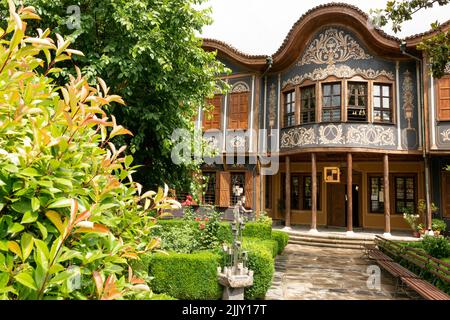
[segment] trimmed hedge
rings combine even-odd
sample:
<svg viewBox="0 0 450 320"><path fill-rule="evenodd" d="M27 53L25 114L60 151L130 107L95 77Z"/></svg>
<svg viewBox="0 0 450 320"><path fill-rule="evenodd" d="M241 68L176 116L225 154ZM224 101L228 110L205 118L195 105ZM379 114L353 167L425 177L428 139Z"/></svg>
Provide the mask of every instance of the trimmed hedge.
<svg viewBox="0 0 450 320"><path fill-rule="evenodd" d="M285 232L277 230L273 230L272 233L272 239L278 242L278 250L277 254L281 254L288 243L289 239L289 235Z"/></svg>
<svg viewBox="0 0 450 320"><path fill-rule="evenodd" d="M247 265L249 269L254 271L254 281L253 286L245 289L245 299L249 300L264 299L267 291L271 287L274 270L274 261L271 250L268 245L246 239L244 239L243 248L248 251L248 261Z"/></svg>
<svg viewBox="0 0 450 320"><path fill-rule="evenodd" d="M161 253L157 253L147 256L146 262L148 265L150 275L154 278L151 283L152 290L157 293L164 293L181 300L216 300L221 298L223 289L218 282L217 275L217 268L220 264L220 256L210 251L204 251L190 254L183 254L171 253L167 254Z"/></svg>
<svg viewBox="0 0 450 320"><path fill-rule="evenodd" d="M169 230L173 228L179 228L187 224L192 224L197 225L201 222L190 221L186 221L181 219L160 219L157 224L160 227L155 228L153 232L154 236L159 236L165 231ZM233 241L233 237L231 228L231 224L228 222L220 222L219 226L219 230L217 231L217 235L218 239L222 242L230 243Z"/></svg>
<svg viewBox="0 0 450 320"><path fill-rule="evenodd" d="M272 225L269 223L249 222L245 224L245 228L243 231L243 236L246 237L257 238L265 240L271 240L272 238Z"/></svg>
<svg viewBox="0 0 450 320"><path fill-rule="evenodd" d="M247 243L255 243L265 248L272 256L274 259L278 254L278 249L279 251L278 242L275 240L262 240L258 238L243 237L243 243L244 247Z"/></svg>

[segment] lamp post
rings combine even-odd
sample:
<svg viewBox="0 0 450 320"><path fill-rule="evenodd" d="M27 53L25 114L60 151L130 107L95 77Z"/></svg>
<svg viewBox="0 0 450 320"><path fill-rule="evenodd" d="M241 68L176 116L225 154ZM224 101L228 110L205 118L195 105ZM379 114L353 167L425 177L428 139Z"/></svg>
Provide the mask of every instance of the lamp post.
<svg viewBox="0 0 450 320"><path fill-rule="evenodd" d="M228 257L227 262L230 262L224 268L218 267L219 279L219 283L224 286L223 296L223 300L244 300L244 288L253 285L253 271L248 269L246 266L247 258L247 252L242 250L242 232L245 227L245 223L241 214L242 200L238 200L233 209L234 217L234 221L231 223L233 236L233 242L231 248L225 245L223 247L224 252ZM234 195L239 198L243 193L243 188L235 185L232 190Z"/></svg>

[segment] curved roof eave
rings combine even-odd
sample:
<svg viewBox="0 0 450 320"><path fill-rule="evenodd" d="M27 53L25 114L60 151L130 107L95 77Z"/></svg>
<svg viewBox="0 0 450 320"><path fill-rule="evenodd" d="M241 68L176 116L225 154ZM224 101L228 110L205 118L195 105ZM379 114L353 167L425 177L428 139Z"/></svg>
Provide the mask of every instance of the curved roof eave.
<svg viewBox="0 0 450 320"><path fill-rule="evenodd" d="M279 71L285 69L294 63L306 48L307 45L317 30L327 25L341 25L349 28L358 35L361 40L372 50L379 56L389 59L405 59L405 56L401 53L400 48L401 39L387 34L382 30L371 25L369 17L366 13L355 6L345 3L330 3L317 6L303 14L296 22L288 33L279 49L272 55L273 61L273 65L271 71ZM218 56L225 56L251 70L262 72L267 69L267 56L261 55L252 55L246 54L226 43L215 39L203 39L203 48L210 51L218 50ZM416 52L416 46L424 39L436 34L436 30L431 30L426 32L405 38L406 43L409 50ZM450 29L450 20L442 24L442 29L446 30Z"/></svg>

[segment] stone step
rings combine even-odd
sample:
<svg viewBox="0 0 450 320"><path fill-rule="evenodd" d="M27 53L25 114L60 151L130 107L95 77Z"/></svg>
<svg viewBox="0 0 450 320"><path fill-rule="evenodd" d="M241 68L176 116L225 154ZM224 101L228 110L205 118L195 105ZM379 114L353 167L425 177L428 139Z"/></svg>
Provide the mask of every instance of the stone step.
<svg viewBox="0 0 450 320"><path fill-rule="evenodd" d="M310 246L317 247L339 248L344 249L356 249L360 250L362 245L358 244L338 243L317 242L310 242L299 240L289 240L289 244L298 245Z"/></svg>
<svg viewBox="0 0 450 320"><path fill-rule="evenodd" d="M286 232L288 233L290 237L308 237L312 238L329 239L343 240L362 241L374 241L374 237L368 236L351 235L347 235L344 233L340 234L320 233L298 232L294 232L290 231L292 232Z"/></svg>
<svg viewBox="0 0 450 320"><path fill-rule="evenodd" d="M302 236L296 235L294 236L290 236L289 240L292 241L299 241L317 243L341 244L349 244L358 245L360 246L366 244L373 244L374 242L373 240L357 239L351 238L345 239L347 238L332 238L318 237L307 235L309 236Z"/></svg>

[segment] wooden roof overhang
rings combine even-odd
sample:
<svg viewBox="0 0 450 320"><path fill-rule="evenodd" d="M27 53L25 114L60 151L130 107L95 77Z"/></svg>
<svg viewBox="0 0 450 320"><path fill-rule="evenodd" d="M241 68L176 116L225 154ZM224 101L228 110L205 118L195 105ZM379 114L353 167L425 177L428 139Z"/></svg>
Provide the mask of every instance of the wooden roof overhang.
<svg viewBox="0 0 450 320"><path fill-rule="evenodd" d="M294 25L289 32L280 48L271 56L273 60L273 64L270 72L279 72L287 69L293 64L304 51L312 38L319 29L329 25L346 27L356 34L363 43L368 48L377 56L390 60L400 60L411 59L402 54L400 49L401 39L389 35L380 29L372 26L368 15L357 7L344 3L331 3L318 6L308 11L303 15L299 19ZM225 57L255 72L264 72L267 68L267 56L261 55L248 55L221 41L210 39L204 39L203 48L208 51L218 51L218 57ZM416 48L419 43L424 39L433 35L437 32L432 30L427 32L412 36L405 39L408 52L416 55L420 55ZM442 25L442 29L446 30L450 29L450 20Z"/></svg>

